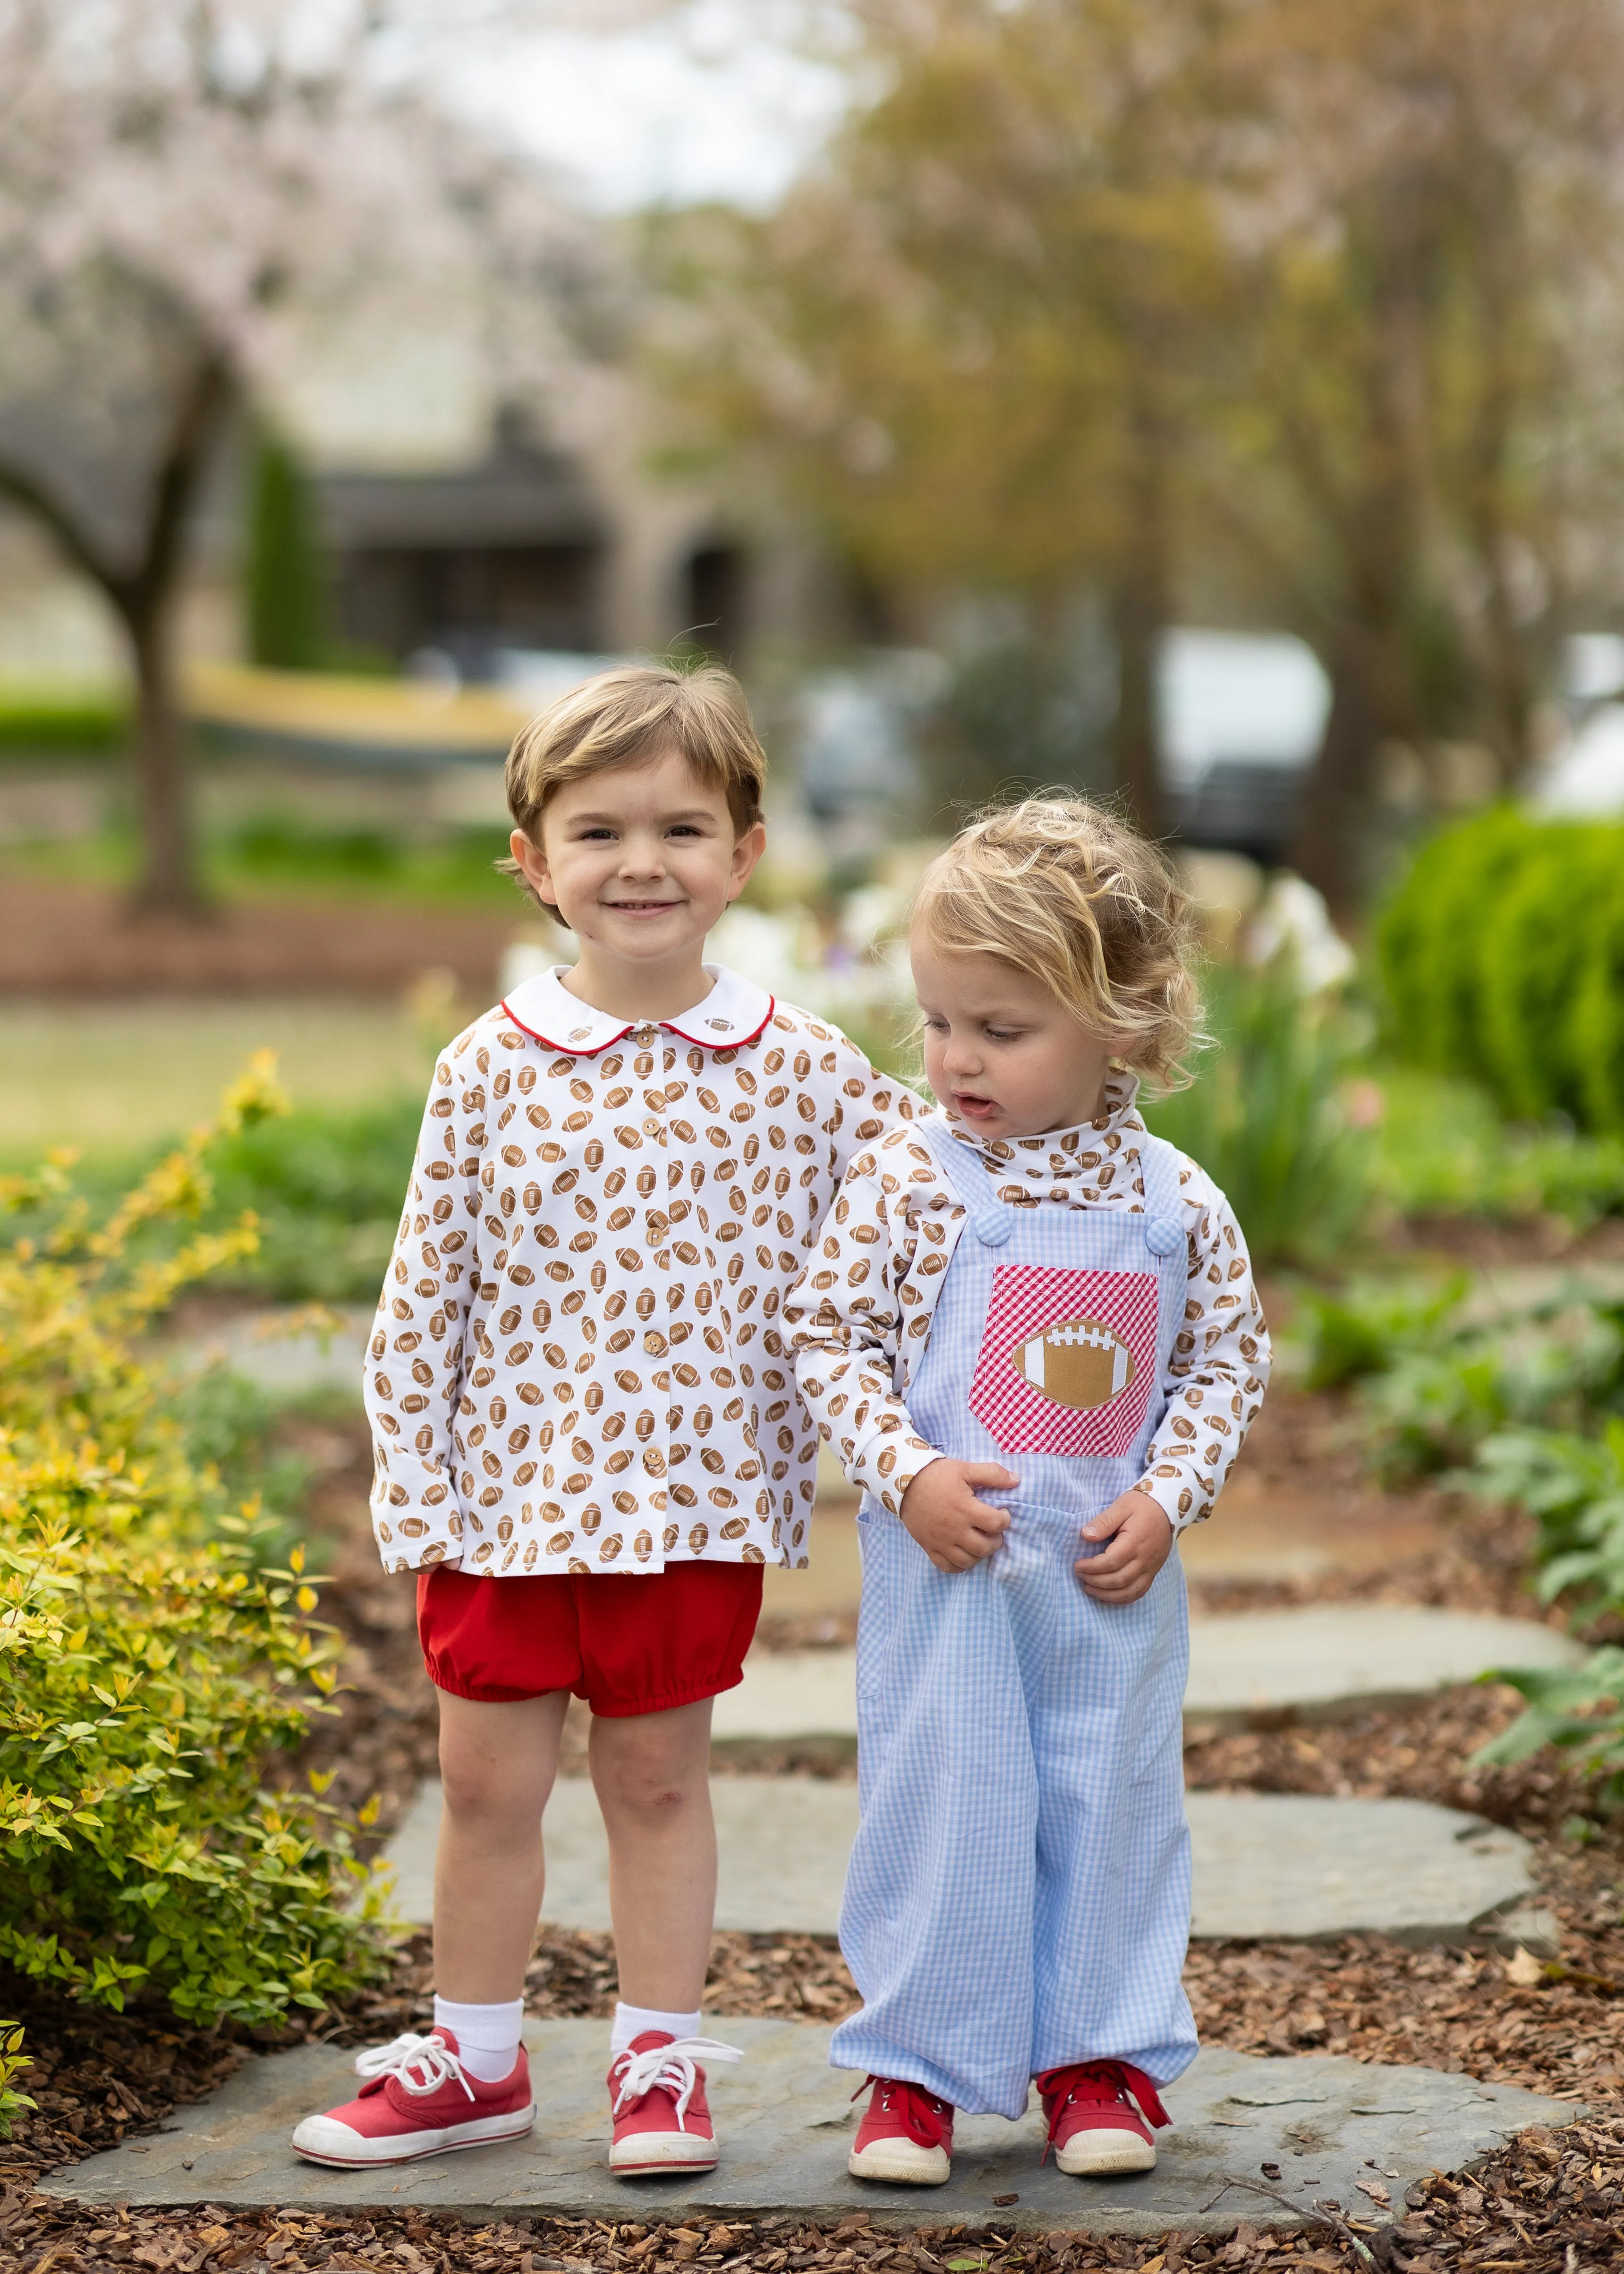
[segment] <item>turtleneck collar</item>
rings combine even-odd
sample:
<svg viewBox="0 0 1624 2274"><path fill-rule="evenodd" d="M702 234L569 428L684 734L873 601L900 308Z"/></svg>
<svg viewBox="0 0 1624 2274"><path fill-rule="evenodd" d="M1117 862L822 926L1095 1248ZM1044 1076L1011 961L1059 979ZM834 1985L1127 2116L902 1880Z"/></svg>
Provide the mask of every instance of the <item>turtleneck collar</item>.
<svg viewBox="0 0 1624 2274"><path fill-rule="evenodd" d="M1074 1175L1093 1175L1105 1158L1137 1149L1137 1141L1145 1134L1145 1125L1137 1107L1138 1077L1130 1073L1114 1071L1106 1078L1103 1111L1097 1118L1076 1127L1019 1139L983 1139L950 1112L944 1118L956 1141L968 1147L994 1173L1041 1184Z"/></svg>

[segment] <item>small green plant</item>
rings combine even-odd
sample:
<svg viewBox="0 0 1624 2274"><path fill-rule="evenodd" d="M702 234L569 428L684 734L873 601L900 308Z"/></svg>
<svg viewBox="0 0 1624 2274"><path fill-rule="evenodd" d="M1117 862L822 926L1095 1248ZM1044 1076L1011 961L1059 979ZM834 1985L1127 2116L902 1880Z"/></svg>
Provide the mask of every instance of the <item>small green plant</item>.
<svg viewBox="0 0 1624 2274"><path fill-rule="evenodd" d="M1538 1593L1547 1601L1572 1591L1578 1615L1595 1615L1624 1603L1624 1419L1614 1418L1598 1437L1532 1429L1510 1430L1491 1436L1477 1450L1473 1476L1474 1488L1485 1498L1515 1502L1535 1517L1540 1530Z"/></svg>
<svg viewBox="0 0 1624 2274"><path fill-rule="evenodd" d="M0 2139L10 2138L14 2118L21 2110L35 2108L36 2104L29 2096L15 2089L11 2081L34 2065L22 2051L24 2033L19 2024L0 2019Z"/></svg>
<svg viewBox="0 0 1624 2274"><path fill-rule="evenodd" d="M1380 1202L1402 1217L1470 1216L1511 1223L1553 1215L1580 1231L1609 1215L1624 1212L1624 1142L1615 1136L1588 1136L1561 1124L1535 1127L1506 1124L1489 1092L1477 1084L1403 1066L1387 1066L1378 1075L1384 1107L1378 1132L1377 1186Z"/></svg>
<svg viewBox="0 0 1624 2274"><path fill-rule="evenodd" d="M1306 1286L1300 1294L1297 1337L1305 1352L1307 1385L1313 1389L1327 1389L1387 1372L1407 1353L1432 1347L1464 1298L1469 1284L1463 1275L1454 1275L1437 1286L1413 1280L1355 1283L1333 1293Z"/></svg>
<svg viewBox="0 0 1624 2274"><path fill-rule="evenodd" d="M1373 1138L1350 1113L1346 1084L1367 1039L1359 1021L1335 995L1304 996L1289 960L1282 958L1259 971L1220 968L1209 976L1209 1021L1215 1046L1188 1088L1147 1104L1145 1118L1154 1131L1190 1155L1214 1177L1234 1207L1256 1260L1318 1260L1344 1246L1366 1212L1372 1191Z"/></svg>
<svg viewBox="0 0 1624 2274"><path fill-rule="evenodd" d="M1514 1428L1598 1426L1624 1407L1624 1306L1594 1301L1569 1288L1515 1315L1482 1320L1466 1306L1467 1281L1458 1276L1443 1283L1357 1283L1335 1294L1304 1290L1297 1337L1311 1388L1357 1382L1362 1440L1373 1467L1390 1483L1470 1464L1485 1442Z"/></svg>
<svg viewBox="0 0 1624 2274"><path fill-rule="evenodd" d="M1624 1649L1611 1645L1594 1651L1582 1666L1570 1669L1498 1669L1482 1677L1485 1682L1500 1682L1518 1690L1527 1701L1524 1712L1507 1728L1473 1754L1471 1765L1515 1766L1549 1745L1566 1756L1569 1765L1600 1781L1599 1800L1607 1807L1624 1805Z"/></svg>
<svg viewBox="0 0 1624 2274"><path fill-rule="evenodd" d="M1540 1532L1538 1593L1546 1600L1571 1593L1576 1618L1588 1619L1624 1608L1624 1419L1613 1419L1598 1438L1525 1430L1494 1435L1478 1450L1475 1486L1485 1497L1512 1501L1535 1516ZM1503 1669L1490 1676L1517 1689L1526 1701L1524 1711L1510 1727L1473 1757L1485 1765L1515 1765L1551 1745L1598 1785L1598 1797L1605 1808L1624 1806L1624 1649L1609 1645L1593 1651L1582 1666L1570 1669Z"/></svg>

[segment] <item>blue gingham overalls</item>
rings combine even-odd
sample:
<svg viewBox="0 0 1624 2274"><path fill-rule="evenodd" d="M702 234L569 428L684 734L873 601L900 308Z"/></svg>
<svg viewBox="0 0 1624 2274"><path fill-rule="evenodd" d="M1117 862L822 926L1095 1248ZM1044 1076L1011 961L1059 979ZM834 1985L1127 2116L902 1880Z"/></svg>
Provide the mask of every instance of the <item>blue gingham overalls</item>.
<svg viewBox="0 0 1624 2274"><path fill-rule="evenodd" d="M1075 1578L1079 1527L1136 1483L1167 1402L1168 1365L1185 1302L1188 1264L1174 1150L1143 1140L1145 1212L1001 1203L992 1175L934 1112L920 1126L968 1209L907 1404L915 1432L951 1457L1002 1463L1020 1479L1017 1489L981 1495L1009 1506L1012 1522L999 1549L963 1573L940 1573L899 1523L870 1497L859 1513L864 1575L857 1651L861 1824L846 1876L839 1940L865 2003L833 2036L834 2066L916 2082L966 2112L1019 2116L1034 2073L1086 2058L1121 2058L1167 2083L1195 2058L1196 2031L1181 1979L1190 1920L1190 1846L1183 1799L1181 1713L1188 1657L1186 1593L1177 1552L1136 1603L1097 1604ZM1081 1415L1043 1393L1087 1344L1107 1402Z"/></svg>

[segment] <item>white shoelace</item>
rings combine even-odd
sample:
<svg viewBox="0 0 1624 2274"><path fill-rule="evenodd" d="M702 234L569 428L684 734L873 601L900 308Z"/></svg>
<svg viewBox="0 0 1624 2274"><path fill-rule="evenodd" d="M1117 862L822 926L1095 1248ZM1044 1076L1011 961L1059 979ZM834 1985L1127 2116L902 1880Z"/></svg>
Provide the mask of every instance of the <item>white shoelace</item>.
<svg viewBox="0 0 1624 2274"><path fill-rule="evenodd" d="M459 2056L440 2037L404 2034L384 2046L364 2050L356 2057L356 2073L365 2079L394 2075L408 2093L425 2097L455 2079L471 2102L477 2097L467 2080Z"/></svg>
<svg viewBox="0 0 1624 2274"><path fill-rule="evenodd" d="M618 2085L613 2112L616 2115L657 2086L673 2091L680 2128L686 2128L683 2122L696 2082L696 2062L701 2059L733 2062L744 2059L742 2051L700 2036L678 2040L642 2052L621 2056L627 2064Z"/></svg>

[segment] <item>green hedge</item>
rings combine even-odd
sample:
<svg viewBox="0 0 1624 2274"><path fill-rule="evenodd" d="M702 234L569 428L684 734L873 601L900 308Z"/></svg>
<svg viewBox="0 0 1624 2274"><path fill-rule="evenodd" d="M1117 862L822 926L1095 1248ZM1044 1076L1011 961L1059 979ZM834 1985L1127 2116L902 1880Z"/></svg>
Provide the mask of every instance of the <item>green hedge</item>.
<svg viewBox="0 0 1624 2274"><path fill-rule="evenodd" d="M46 694L0 685L0 752L108 752L121 743L129 729L132 713L127 700L109 695Z"/></svg>
<svg viewBox="0 0 1624 2274"><path fill-rule="evenodd" d="M1507 1115L1531 1122L1561 1112L1583 1127L1624 1133L1624 825L1535 821L1509 808L1498 808L1433 839L1420 853L1380 919L1379 951L1392 1041L1402 1055L1443 1073L1467 1076L1484 1084Z"/></svg>

